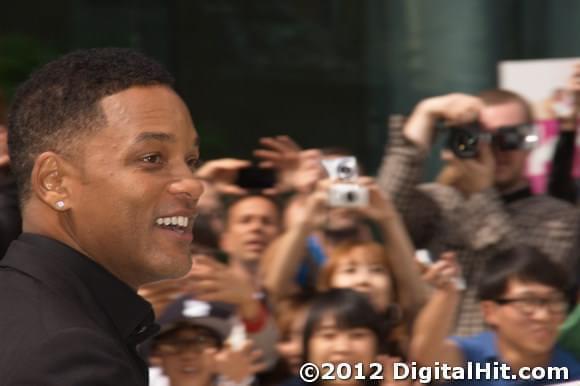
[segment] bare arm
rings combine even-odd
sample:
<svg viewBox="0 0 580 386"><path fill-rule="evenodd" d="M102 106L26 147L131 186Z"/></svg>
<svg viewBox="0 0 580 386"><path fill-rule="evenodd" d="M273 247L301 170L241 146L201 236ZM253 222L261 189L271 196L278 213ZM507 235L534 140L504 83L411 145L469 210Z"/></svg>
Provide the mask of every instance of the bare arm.
<svg viewBox="0 0 580 386"><path fill-rule="evenodd" d="M307 237L311 232L308 226L304 225L297 225L290 228L275 240L268 248L263 257L262 270L262 282L269 294L275 298L281 298L291 293L293 289L293 280L306 253Z"/></svg>
<svg viewBox="0 0 580 386"><path fill-rule="evenodd" d="M399 215L395 212L390 220L384 221L381 225L383 231L387 253L389 257L392 271L396 286L400 294L400 304L403 309L404 315L408 316L409 323L426 301L426 289L418 268L414 258L414 248Z"/></svg>
<svg viewBox="0 0 580 386"><path fill-rule="evenodd" d="M285 232L269 246L263 257L261 271L263 283L270 295L279 298L289 294L293 289L293 281L307 251L307 238L320 224L323 220L327 199L326 185L322 184L315 192L307 196L303 203L299 203L299 210Z"/></svg>
<svg viewBox="0 0 580 386"><path fill-rule="evenodd" d="M410 348L410 359L427 366L437 361L452 366L460 367L464 365L464 357L457 345L448 338L455 324L456 313L461 299L461 295L453 279L457 277L459 270L452 256L448 255L443 255L440 260L432 266L426 275L426 279L434 284L436 288L427 304L421 311L415 322Z"/></svg>

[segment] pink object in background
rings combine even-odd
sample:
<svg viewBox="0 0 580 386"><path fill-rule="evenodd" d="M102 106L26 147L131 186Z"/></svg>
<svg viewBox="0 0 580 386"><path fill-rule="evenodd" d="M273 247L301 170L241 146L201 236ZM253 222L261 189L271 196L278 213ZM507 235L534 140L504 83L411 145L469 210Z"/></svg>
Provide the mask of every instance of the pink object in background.
<svg viewBox="0 0 580 386"><path fill-rule="evenodd" d="M555 148L558 137L558 121L553 120L541 120L536 122L537 126L537 132L539 139L535 149L531 152L527 162L526 175L529 179L531 188L534 194L542 194L546 192L548 180ZM580 147L577 140L572 173L575 178L580 178Z"/></svg>

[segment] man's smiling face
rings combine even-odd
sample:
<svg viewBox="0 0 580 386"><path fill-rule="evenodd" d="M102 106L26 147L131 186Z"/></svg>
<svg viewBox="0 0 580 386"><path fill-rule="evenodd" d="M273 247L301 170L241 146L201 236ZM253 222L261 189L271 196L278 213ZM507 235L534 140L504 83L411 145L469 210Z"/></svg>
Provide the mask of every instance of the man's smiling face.
<svg viewBox="0 0 580 386"><path fill-rule="evenodd" d="M202 185L194 176L194 169L199 156L198 138L187 107L175 92L164 86L131 87L130 88L102 99L100 103L107 122L105 127L96 130L84 143L77 167L78 171L72 182L70 216L63 225L80 250L98 262L126 283L136 288L143 283L182 276L191 268L190 246L192 241L192 225L196 203L203 190Z"/></svg>

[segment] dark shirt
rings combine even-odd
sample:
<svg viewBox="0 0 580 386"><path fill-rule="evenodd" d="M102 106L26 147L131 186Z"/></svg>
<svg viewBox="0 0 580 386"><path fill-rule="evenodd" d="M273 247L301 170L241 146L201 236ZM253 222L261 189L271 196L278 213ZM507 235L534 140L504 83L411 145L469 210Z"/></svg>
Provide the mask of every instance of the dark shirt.
<svg viewBox="0 0 580 386"><path fill-rule="evenodd" d="M16 239L21 232L21 218L18 203L17 189L15 179L8 169L4 168L0 168L0 259L2 258L11 242Z"/></svg>
<svg viewBox="0 0 580 386"><path fill-rule="evenodd" d="M552 196L569 202L573 204L577 203L577 190L573 175L572 175L574 156L576 145L576 131L560 131L552 161L551 169L548 180L548 194Z"/></svg>
<svg viewBox="0 0 580 386"><path fill-rule="evenodd" d="M148 385L147 365L136 353L136 346L158 331L151 305L143 299L131 288L94 261L60 242L42 236L24 233L12 243L0 265L0 385L52 385L56 386L137 385Z"/></svg>

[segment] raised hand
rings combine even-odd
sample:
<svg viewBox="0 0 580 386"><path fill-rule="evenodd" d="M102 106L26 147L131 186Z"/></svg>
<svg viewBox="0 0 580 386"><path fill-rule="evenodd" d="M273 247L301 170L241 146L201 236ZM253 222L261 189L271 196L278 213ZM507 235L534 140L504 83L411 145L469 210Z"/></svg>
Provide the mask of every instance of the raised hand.
<svg viewBox="0 0 580 386"><path fill-rule="evenodd" d="M255 290L250 278L244 275L242 272L236 271L226 265L204 256L201 256L196 259L189 276L191 289L195 294L195 298L204 301L219 301L240 306L245 305L246 303L254 301L253 296Z"/></svg>
<svg viewBox="0 0 580 386"><path fill-rule="evenodd" d="M386 195L378 186L374 178L368 177L359 177L357 183L362 186L367 188L369 193L369 202L368 206L362 207L357 209L362 215L376 222L381 222L392 218L397 215L396 209L389 198Z"/></svg>
<svg viewBox="0 0 580 386"><path fill-rule="evenodd" d="M320 161L321 159L321 153L318 149L302 150L300 146L288 136L278 136L274 137L265 137L260 139L260 144L264 147L254 151L254 155L262 160L259 165L261 167L268 167L276 169L278 182L277 186L268 193L276 193L293 189L299 192L310 192L316 183L324 174Z"/></svg>
<svg viewBox="0 0 580 386"><path fill-rule="evenodd" d="M220 193L228 194L241 195L248 192L244 189L235 185L236 178L240 169L250 166L252 162L245 160L230 158L225 158L208 161L197 170L196 174L198 177L207 181Z"/></svg>
<svg viewBox="0 0 580 386"><path fill-rule="evenodd" d="M461 277L461 269L455 258L456 254L453 252L445 252L440 256L439 260L428 268L423 275L423 280L435 288L446 291L457 291L462 289L458 285L458 281L462 280Z"/></svg>
<svg viewBox="0 0 580 386"><path fill-rule="evenodd" d="M229 381L239 383L266 369L266 365L262 360L263 355L261 351L255 348L251 341L246 341L240 350L234 350L227 346L216 353L214 357L215 363L215 372Z"/></svg>
<svg viewBox="0 0 580 386"><path fill-rule="evenodd" d="M448 168L447 170L448 176L453 178L446 182L467 196L480 192L493 186L494 185L495 165L495 161L490 144L481 142L479 145L479 150L476 158L461 159L455 156L451 151L447 150L442 152L442 159L448 162Z"/></svg>

